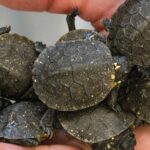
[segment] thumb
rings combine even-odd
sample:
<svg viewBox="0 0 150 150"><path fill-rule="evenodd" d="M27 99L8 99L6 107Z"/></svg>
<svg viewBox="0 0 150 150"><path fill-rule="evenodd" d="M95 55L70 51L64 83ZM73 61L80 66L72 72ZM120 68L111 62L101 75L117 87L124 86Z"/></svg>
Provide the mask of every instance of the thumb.
<svg viewBox="0 0 150 150"><path fill-rule="evenodd" d="M146 126L141 126L135 129L134 132L136 139L137 142L136 143L135 149L133 150L150 150L150 125L144 125Z"/></svg>
<svg viewBox="0 0 150 150"><path fill-rule="evenodd" d="M0 144L0 149L3 150L80 150L78 148L70 146L62 145L49 145L45 146L47 145L42 146L32 147L24 147L11 144L1 143Z"/></svg>

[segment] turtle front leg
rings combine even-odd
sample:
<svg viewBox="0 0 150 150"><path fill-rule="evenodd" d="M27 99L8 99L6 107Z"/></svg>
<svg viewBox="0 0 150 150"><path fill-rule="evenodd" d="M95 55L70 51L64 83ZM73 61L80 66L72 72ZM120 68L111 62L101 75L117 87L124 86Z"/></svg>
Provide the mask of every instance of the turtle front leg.
<svg viewBox="0 0 150 150"><path fill-rule="evenodd" d="M104 18L102 21L103 26L104 26L106 31L109 32L111 25L111 20L108 18Z"/></svg>
<svg viewBox="0 0 150 150"><path fill-rule="evenodd" d="M35 49L38 54L39 54L46 48L46 44L45 44L40 41L36 41L35 44Z"/></svg>
<svg viewBox="0 0 150 150"><path fill-rule="evenodd" d="M79 10L80 9L76 8L74 9L73 10L73 11L67 15L66 19L68 27L68 29L69 31L76 30L75 23L75 18L78 14L79 16Z"/></svg>
<svg viewBox="0 0 150 150"><path fill-rule="evenodd" d="M136 141L134 135L131 129L129 129L127 130L121 134L117 143L116 142L116 147L120 150L134 150L134 145L135 147Z"/></svg>
<svg viewBox="0 0 150 150"><path fill-rule="evenodd" d="M120 112L122 110L118 102L118 96L119 86L115 86L117 87L114 87L110 93L107 98L107 103L110 107L110 108L116 112Z"/></svg>
<svg viewBox="0 0 150 150"><path fill-rule="evenodd" d="M1 27L0 30L0 35L7 33L9 33L11 29L11 26L7 26L5 27Z"/></svg>
<svg viewBox="0 0 150 150"><path fill-rule="evenodd" d="M47 108L47 110L43 116L40 121L40 126L43 130L45 133L49 135L49 138L52 138L53 134L53 123L54 115L55 111L49 108L48 110Z"/></svg>

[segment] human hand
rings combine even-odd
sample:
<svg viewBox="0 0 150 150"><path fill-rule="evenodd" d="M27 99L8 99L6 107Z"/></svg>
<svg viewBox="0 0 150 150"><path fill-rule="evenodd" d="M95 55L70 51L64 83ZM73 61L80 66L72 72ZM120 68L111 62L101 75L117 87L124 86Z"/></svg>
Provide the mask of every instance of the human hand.
<svg viewBox="0 0 150 150"><path fill-rule="evenodd" d="M97 31L101 31L103 29L103 25L101 24L101 20L106 17L110 19L112 15L116 10L125 0L82 0L39 0L0 0L0 4L1 4L10 8L16 9L19 10L38 11L47 11L53 13L67 13L71 12L72 9L77 7L79 9L80 13L80 17L87 21L91 22L91 23Z"/></svg>
<svg viewBox="0 0 150 150"><path fill-rule="evenodd" d="M91 146L88 144L82 142L73 138L64 132L64 130L54 130L54 135L52 139L43 143L42 145L35 147L27 147L19 146L12 144L0 143L0 150L82 150L80 149L85 150L92 150Z"/></svg>
<svg viewBox="0 0 150 150"><path fill-rule="evenodd" d="M83 143L70 137L65 134L63 130L58 130L60 131L55 131L55 133L53 139L49 142L45 143L45 145L43 145L35 147L24 147L11 144L1 143L0 144L0 149L5 150L82 150L92 150L90 146L90 145ZM150 136L150 126L146 126L142 127L138 127L138 128L134 130L134 132L136 139L137 143L134 150L149 150L150 148L150 140L149 142Z"/></svg>

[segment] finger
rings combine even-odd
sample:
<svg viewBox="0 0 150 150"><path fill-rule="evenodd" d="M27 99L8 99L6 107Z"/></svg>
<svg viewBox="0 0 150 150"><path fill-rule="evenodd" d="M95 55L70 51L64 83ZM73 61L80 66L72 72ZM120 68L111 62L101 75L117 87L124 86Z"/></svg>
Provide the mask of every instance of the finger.
<svg viewBox="0 0 150 150"><path fill-rule="evenodd" d="M39 0L12 0L14 1L10 0L0 0L0 4L1 4L5 6L13 9L22 10L31 10L38 11L42 11L46 10L46 9L48 6L48 0L41 0L43 1ZM52 3L52 0L49 0L50 3Z"/></svg>
<svg viewBox="0 0 150 150"><path fill-rule="evenodd" d="M88 144L87 144L75 139L69 135L64 132L66 131L62 130L55 130L54 133L53 139L45 142L42 146L32 147L25 147L19 146L12 144L0 143L0 149L5 150L82 150L80 149L85 150L92 150L91 146Z"/></svg>
<svg viewBox="0 0 150 150"><path fill-rule="evenodd" d="M100 25L100 20L105 17L106 17L110 18L112 15L116 10L125 0L104 0L106 1L100 0L58 0L35 0L12 0L0 0L0 4L1 4L10 8L21 10L36 11L48 11L54 13L69 13L72 9L77 7L78 8L80 13L80 17L87 21L90 21L95 28L99 31L103 29L103 27L101 23Z"/></svg>
<svg viewBox="0 0 150 150"><path fill-rule="evenodd" d="M77 147L80 149L85 150L92 150L91 146L88 144L78 140L74 138L68 134L62 129L63 130L56 130L54 131L54 135L52 139L44 143L45 144L57 144L68 145L72 146Z"/></svg>
<svg viewBox="0 0 150 150"><path fill-rule="evenodd" d="M116 5L109 6L111 7L106 11L102 11L104 12L100 14L102 15L99 14L99 17L97 14L97 18L95 15L96 19L92 21L91 22L92 26L96 29L96 31L100 32L105 29L104 25L103 24L103 19L107 18L111 19L113 14L114 14L120 5L124 3L125 0L121 0L117 3L116 4Z"/></svg>
<svg viewBox="0 0 150 150"><path fill-rule="evenodd" d="M110 9L112 14L125 0L104 0L106 1L102 0L87 0L84 4L80 5L80 15L83 19L88 20L92 22L95 22L99 20L103 17L105 16L108 17L107 14L108 11L109 13Z"/></svg>
<svg viewBox="0 0 150 150"><path fill-rule="evenodd" d="M43 146L39 146L31 149L27 148L24 150L81 150L79 148L71 146L63 145L51 145L45 146L47 145Z"/></svg>
<svg viewBox="0 0 150 150"><path fill-rule="evenodd" d="M0 149L3 150L81 150L75 147L63 145L51 145L45 146L47 145L43 146L31 147L23 147L11 144L1 143L0 144Z"/></svg>
<svg viewBox="0 0 150 150"><path fill-rule="evenodd" d="M12 0L14 1L10 0L0 0L0 4L1 4L7 7L14 9L20 10L35 11L48 11L58 13L67 13L71 11L73 7L73 1L71 0L60 0L62 1L58 0Z"/></svg>
<svg viewBox="0 0 150 150"><path fill-rule="evenodd" d="M142 126L135 129L134 132L136 139L137 142L134 150L150 150L150 126L146 125L144 126Z"/></svg>

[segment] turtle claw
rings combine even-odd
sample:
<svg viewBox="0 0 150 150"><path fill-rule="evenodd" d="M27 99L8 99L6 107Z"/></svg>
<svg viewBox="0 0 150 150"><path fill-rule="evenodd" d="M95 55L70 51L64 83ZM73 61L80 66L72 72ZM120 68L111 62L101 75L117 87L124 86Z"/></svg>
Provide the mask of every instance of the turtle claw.
<svg viewBox="0 0 150 150"><path fill-rule="evenodd" d="M104 26L106 31L109 32L109 31L111 24L111 20L108 18L104 18L102 21L103 26Z"/></svg>
<svg viewBox="0 0 150 150"><path fill-rule="evenodd" d="M107 42L107 37L103 35L101 35L101 34L94 31L87 31L84 36L85 36L85 39L87 39L91 41L92 40L96 40L101 41L101 42L106 44Z"/></svg>
<svg viewBox="0 0 150 150"><path fill-rule="evenodd" d="M41 53L46 47L46 44L41 43L43 42L37 41L35 43L35 48L37 53Z"/></svg>
<svg viewBox="0 0 150 150"><path fill-rule="evenodd" d="M53 122L54 110L48 109L43 116L40 121L40 127L42 128L43 132L46 132L44 133L50 136L50 138L51 138L53 134L52 126Z"/></svg>
<svg viewBox="0 0 150 150"><path fill-rule="evenodd" d="M49 139L51 139L53 135L53 133L52 129L48 126L45 125L43 121L40 121L40 126L45 134L49 136Z"/></svg>
<svg viewBox="0 0 150 150"><path fill-rule="evenodd" d="M0 35L4 34L5 33L9 33L11 29L11 26L7 26L5 27L1 27L0 30Z"/></svg>

